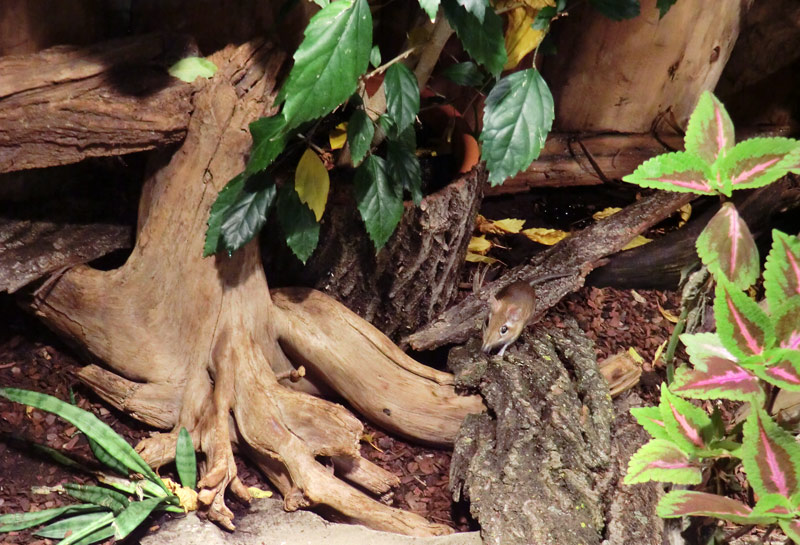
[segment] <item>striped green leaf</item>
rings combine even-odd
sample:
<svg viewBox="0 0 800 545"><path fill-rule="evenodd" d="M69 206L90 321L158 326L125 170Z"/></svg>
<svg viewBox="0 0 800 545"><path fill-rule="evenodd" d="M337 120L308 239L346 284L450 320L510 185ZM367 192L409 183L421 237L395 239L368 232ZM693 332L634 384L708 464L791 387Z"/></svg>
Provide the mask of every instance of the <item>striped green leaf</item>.
<svg viewBox="0 0 800 545"><path fill-rule="evenodd" d="M111 525L114 527L114 535L117 540L123 539L139 526L164 499L159 498L151 498L144 500L131 503L127 509L118 515Z"/></svg>
<svg viewBox="0 0 800 545"><path fill-rule="evenodd" d="M196 489L197 473L197 464L195 451L190 434L185 427L181 427L177 440L175 461L178 474L182 485L187 488Z"/></svg>
<svg viewBox="0 0 800 545"><path fill-rule="evenodd" d="M105 528L109 527L114 519L114 513L107 513L102 517L71 534L65 539L60 541L58 545L82 545L95 542L99 539L94 539L95 536L102 533Z"/></svg>
<svg viewBox="0 0 800 545"><path fill-rule="evenodd" d="M60 520L36 531L34 535L47 538L62 539L69 533L73 533L83 529L87 524L93 524L102 518L106 517L107 511L93 512L77 515Z"/></svg>
<svg viewBox="0 0 800 545"><path fill-rule="evenodd" d="M67 494L81 501L108 508L116 514L118 514L127 508L130 503L127 497L120 493L110 489L96 486L86 485L80 485L72 483L65 483L63 487Z"/></svg>
<svg viewBox="0 0 800 545"><path fill-rule="evenodd" d="M97 505L87 504L69 505L61 507L32 512L20 513L13 513L0 515L0 533L22 530L48 522L56 518L67 514L89 512L96 511L100 509Z"/></svg>

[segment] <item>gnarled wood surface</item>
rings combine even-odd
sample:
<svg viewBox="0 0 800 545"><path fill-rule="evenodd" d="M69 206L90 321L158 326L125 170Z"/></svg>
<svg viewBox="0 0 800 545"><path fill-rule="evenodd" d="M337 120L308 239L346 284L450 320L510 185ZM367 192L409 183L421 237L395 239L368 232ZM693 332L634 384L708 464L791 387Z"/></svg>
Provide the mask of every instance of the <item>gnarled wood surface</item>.
<svg viewBox="0 0 800 545"><path fill-rule="evenodd" d="M297 307L272 305L256 240L230 256L201 258L208 212L220 188L244 168L250 137L246 127L272 103L274 79L285 57L262 42L227 48L211 57L220 72L199 87L185 142L168 163L148 177L141 197L137 244L124 267L104 272L81 266L62 274L36 301L36 312L54 328L82 344L109 365L111 371L91 364L79 376L112 404L147 423L172 430L143 440L137 448L154 467L173 459L178 429L187 427L195 445L206 457L201 472L199 500L212 519L231 529L233 516L223 500L226 489L246 501L250 495L236 476L231 440L248 453L282 492L287 510L325 504L345 517L377 529L420 535L447 533L449 528L377 502L341 478L380 493L397 481L360 458L358 445L363 426L344 407L300 392L279 382L273 369L291 366L278 341L286 342L288 354L323 372L340 373L330 384L336 388L346 373L359 374L367 363L372 366L360 392L344 393L367 414L382 413L387 407L386 385L408 384L389 391L398 405L413 407L417 412L396 410L396 423L406 435L437 443L452 442L459 419L484 407L478 397L457 398L447 374L431 371L406 358L397 358L389 340L326 297L328 306ZM331 457L340 473L334 476L316 457Z"/></svg>

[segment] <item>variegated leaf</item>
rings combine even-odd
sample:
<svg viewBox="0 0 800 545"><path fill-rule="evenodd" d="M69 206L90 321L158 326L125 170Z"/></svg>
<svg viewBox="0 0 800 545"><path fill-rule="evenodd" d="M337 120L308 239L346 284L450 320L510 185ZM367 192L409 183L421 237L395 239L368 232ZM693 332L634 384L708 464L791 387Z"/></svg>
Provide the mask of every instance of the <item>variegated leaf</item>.
<svg viewBox="0 0 800 545"><path fill-rule="evenodd" d="M751 286L758 278L760 271L758 251L752 235L747 225L739 215L734 205L727 201L708 223L699 236L696 243L697 252L702 261L716 278L722 275L736 286L743 290Z"/></svg>
<svg viewBox="0 0 800 545"><path fill-rule="evenodd" d="M639 424L655 439L660 439L671 440L665 426L664 422L661 417L661 413L659 407L644 407L632 408L630 411Z"/></svg>
<svg viewBox="0 0 800 545"><path fill-rule="evenodd" d="M727 112L721 102L710 91L705 91L701 95L697 105L689 120L684 141L686 151L698 156L709 164L714 163L720 155L724 156L726 151L733 148L735 141L733 124Z"/></svg>
<svg viewBox="0 0 800 545"><path fill-rule="evenodd" d="M710 166L696 155L684 152L676 152L656 156L641 164L633 173L623 177L624 181L642 186L678 192L689 192L708 195L716 193L711 181L712 172Z"/></svg>
<svg viewBox="0 0 800 545"><path fill-rule="evenodd" d="M764 275L764 283L767 300L771 309L777 309L787 300L800 294L800 239L795 236L791 236L778 230L773 230L773 244L767 257Z"/></svg>
<svg viewBox="0 0 800 545"><path fill-rule="evenodd" d="M670 387L671 391L684 397L699 399L726 399L742 401L751 401L753 397L762 398L763 394L758 378L748 370L727 359L713 357L706 359L706 371L693 370L683 367L676 370L674 381Z"/></svg>
<svg viewBox="0 0 800 545"><path fill-rule="evenodd" d="M689 455L669 440L659 439L653 439L638 450L629 460L628 470L623 482L628 485L650 481L669 482L676 484L699 484L702 480L702 469L690 461Z"/></svg>
<svg viewBox="0 0 800 545"><path fill-rule="evenodd" d="M786 301L773 312L772 319L775 329L776 343L780 348L792 350L800 350L800 296L794 296Z"/></svg>
<svg viewBox="0 0 800 545"><path fill-rule="evenodd" d="M659 406L661 416L671 440L684 450L692 454L696 453L706 448L710 437L706 437L709 433L713 426L710 418L705 411L672 394L664 383L662 384L661 393L661 398Z"/></svg>
<svg viewBox="0 0 800 545"><path fill-rule="evenodd" d="M800 518L796 518L791 520L785 520L781 519L778 522L781 528L788 538L789 537L795 544L800 543Z"/></svg>
<svg viewBox="0 0 800 545"><path fill-rule="evenodd" d="M705 516L717 518L741 524L768 524L775 521L775 517L753 517L750 507L734 499L709 493L686 490L673 490L661 498L657 507L657 514L663 518L675 518L685 516Z"/></svg>
<svg viewBox="0 0 800 545"><path fill-rule="evenodd" d="M774 349L765 354L769 359L771 363L767 366L758 366L753 368L754 372L763 379L783 389L791 391L800 391L800 351L791 350Z"/></svg>
<svg viewBox="0 0 800 545"><path fill-rule="evenodd" d="M757 304L733 285L720 278L717 283L714 310L719 336L725 346L739 358L760 355L766 350L772 347L775 341L774 330L769 318Z"/></svg>
<svg viewBox="0 0 800 545"><path fill-rule="evenodd" d="M794 509L791 500L779 494L768 494L759 497L757 502L752 511L753 516L773 516L782 519L791 519L794 515Z"/></svg>
<svg viewBox="0 0 800 545"><path fill-rule="evenodd" d="M797 469L800 469L800 447L791 435L779 426L761 409L754 409L745 422L743 430L742 464L754 492L760 496L767 494L779 494L788 498L798 492L798 478Z"/></svg>
<svg viewBox="0 0 800 545"><path fill-rule="evenodd" d="M709 358L720 358L736 362L736 358L728 349L724 347L717 333L710 333L691 334L684 334L679 337L683 343L695 370L700 371L707 371L707 365L706 363Z"/></svg>
<svg viewBox="0 0 800 545"><path fill-rule="evenodd" d="M739 143L717 162L718 171L725 180L729 180L732 190L762 187L784 176L789 171L789 166L785 160L790 153L798 148L798 144L796 140L785 138L774 137L770 138L753 138Z"/></svg>

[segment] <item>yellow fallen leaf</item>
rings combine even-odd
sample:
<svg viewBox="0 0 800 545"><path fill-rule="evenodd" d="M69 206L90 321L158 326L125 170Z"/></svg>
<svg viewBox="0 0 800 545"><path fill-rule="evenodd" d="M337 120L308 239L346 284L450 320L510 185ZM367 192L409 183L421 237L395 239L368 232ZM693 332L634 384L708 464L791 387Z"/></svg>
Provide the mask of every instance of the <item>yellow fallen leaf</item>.
<svg viewBox="0 0 800 545"><path fill-rule="evenodd" d="M478 237L471 237L468 247L468 252L480 254L482 255L487 253L492 247L492 243L487 240L485 236L480 236Z"/></svg>
<svg viewBox="0 0 800 545"><path fill-rule="evenodd" d="M504 67L504 71L516 67L523 58L537 47L544 37L545 33L543 30L536 30L531 27L539 10L543 7L556 5L554 0L526 0L522 2L518 0L502 0L496 3L496 8L501 11L506 10L508 22L505 34L505 46L507 53L507 61Z"/></svg>
<svg viewBox="0 0 800 545"><path fill-rule="evenodd" d="M543 228L530 228L522 231L522 233L531 240L538 243L548 245L553 245L571 235L565 231Z"/></svg>
<svg viewBox="0 0 800 545"><path fill-rule="evenodd" d="M194 490L184 487L165 476L162 480L170 491L178 497L181 505L185 512L194 511L198 510L198 493Z"/></svg>
<svg viewBox="0 0 800 545"><path fill-rule="evenodd" d="M636 362L640 364L644 363L644 360L640 354L632 347L628 348L628 353L632 359Z"/></svg>
<svg viewBox="0 0 800 545"><path fill-rule="evenodd" d="M482 263L493 264L498 262L498 260L494 258L471 252L467 252L465 257L465 261L469 262L478 263Z"/></svg>
<svg viewBox="0 0 800 545"><path fill-rule="evenodd" d="M493 221L489 220L483 216L479 214L476 219L475 229L479 232L486 234L494 234L501 235L506 232L496 226Z"/></svg>
<svg viewBox="0 0 800 545"><path fill-rule="evenodd" d="M273 496L273 493L270 491L263 490L256 487L248 487L248 491L252 498L258 499L265 498L269 498Z"/></svg>
<svg viewBox="0 0 800 545"><path fill-rule="evenodd" d="M622 208L616 207L608 207L595 213L591 216L596 220L604 219L612 215L613 215L622 210Z"/></svg>
<svg viewBox="0 0 800 545"><path fill-rule="evenodd" d="M330 186L329 174L323 163L315 152L309 148L305 151L298 164L295 174L295 189L299 195L300 201L308 205L315 215L316 221L319 222L324 212Z"/></svg>
<svg viewBox="0 0 800 545"><path fill-rule="evenodd" d="M668 341L666 340L661 343L661 344L657 349L654 356L652 364L654 368L655 367L656 367L663 352L663 351L667 345Z"/></svg>
<svg viewBox="0 0 800 545"><path fill-rule="evenodd" d="M691 217L692 209L691 204L687 204L679 209L680 218L681 218L678 224L678 227L682 227L689 219Z"/></svg>
<svg viewBox="0 0 800 545"><path fill-rule="evenodd" d="M346 141L347 131L347 122L342 122L337 125L329 134L329 141L331 149L335 150L343 148Z"/></svg>
<svg viewBox="0 0 800 545"><path fill-rule="evenodd" d="M637 237L630 241L622 250L627 250L652 242L652 239L649 239L641 235L637 235Z"/></svg>
<svg viewBox="0 0 800 545"><path fill-rule="evenodd" d="M499 228L502 232L507 233L513 233L515 234L520 232L526 220L508 218L491 222L495 227Z"/></svg>
<svg viewBox="0 0 800 545"><path fill-rule="evenodd" d="M636 290L631 290L631 294L636 302L642 304L646 303L646 299L639 294Z"/></svg>
<svg viewBox="0 0 800 545"><path fill-rule="evenodd" d="M676 323L679 321L679 317L674 314L671 312L662 308L660 304L658 304L658 309L661 314L664 318L672 323Z"/></svg>
<svg viewBox="0 0 800 545"><path fill-rule="evenodd" d="M375 438L373 434L369 433L362 433L360 440L367 443L374 449L380 452L385 452L377 446Z"/></svg>

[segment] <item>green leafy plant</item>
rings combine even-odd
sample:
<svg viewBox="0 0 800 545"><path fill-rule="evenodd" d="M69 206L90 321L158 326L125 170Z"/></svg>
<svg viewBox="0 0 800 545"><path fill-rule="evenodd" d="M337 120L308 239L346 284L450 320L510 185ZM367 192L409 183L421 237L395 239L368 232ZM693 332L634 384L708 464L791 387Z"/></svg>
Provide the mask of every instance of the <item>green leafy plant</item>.
<svg viewBox="0 0 800 545"><path fill-rule="evenodd" d="M678 368L671 386L663 385L659 407L632 409L632 413L653 438L631 457L625 482L631 484L654 480L684 485L699 484L711 462L720 457L739 459L757 500L753 507L732 498L698 491L673 490L659 502L658 512L661 517L710 516L741 524L778 524L793 541L800 543L800 445L769 416L770 403L779 388L800 392L800 239L775 230L764 273L765 305L758 304L742 292L758 280L760 267L757 248L750 231L731 202L725 202L697 239L697 253L716 281L714 308L717 332L681 335L692 365ZM644 163L624 180L644 186L728 197L733 190L765 186L797 168L800 143L788 138L756 138L734 145L734 127L724 107L710 92L704 93L690 119L685 139L685 151L658 156ZM718 414L712 415L680 398L725 399L749 403L749 414L740 433L735 428L729 431Z"/></svg>
<svg viewBox="0 0 800 545"><path fill-rule="evenodd" d="M221 191L210 212L203 256L223 251L232 253L254 237L265 223L277 194L278 219L290 249L304 263L316 247L325 200L312 216L302 210L311 205L292 196L291 181L284 184L287 190L277 190L273 174L276 159L292 152L288 145L300 138L311 150L310 137L319 125L318 120L345 104L349 110L346 130L350 161L356 168L354 179L357 206L376 251L385 245L402 217L404 192L418 205L422 198L422 175L416 152L415 120L420 108L420 91L416 75L401 62L413 51L414 47L385 62L373 41L372 16L367 0L318 0L321 10L312 17L294 57L294 64L276 99L279 114L257 120L249 126L254 143L245 169ZM500 78L501 72L513 68L530 49L516 50L510 60L504 39L503 13L516 9L530 10L509 33L540 32L526 43L538 44L551 23L567 6L564 0L544 1L539 9L497 0L492 5L486 0L419 0L420 7L431 20L445 18L474 62L459 63L446 69L443 75L461 85L480 87L479 92L489 91L483 114L482 159L486 161L490 181L494 186L527 167L538 157L553 121L553 99L544 79L534 66ZM592 6L615 21L640 14L639 0L592 0ZM383 75L387 111L379 116L362 102L367 79ZM659 1L663 15L674 1ZM370 63L377 68L369 74L365 73ZM386 145L377 149L385 137ZM294 190L300 193L296 180Z"/></svg>
<svg viewBox="0 0 800 545"><path fill-rule="evenodd" d="M89 544L110 538L123 539L139 526L154 510L161 510L183 513L177 497L127 442L93 414L56 398L42 393L12 388L0 388L0 396L44 411L51 412L72 424L86 436L96 458L126 479L98 473L98 479L108 487L66 484L57 489L84 503L39 511L0 515L0 533L26 529L60 519L36 531L35 535L59 540L60 545ZM182 427L178 437L176 465L184 486L192 488L196 485L196 463L194 450L188 432ZM76 467L81 465L57 451L52 451L56 459ZM140 475L135 481L127 478L129 474Z"/></svg>

